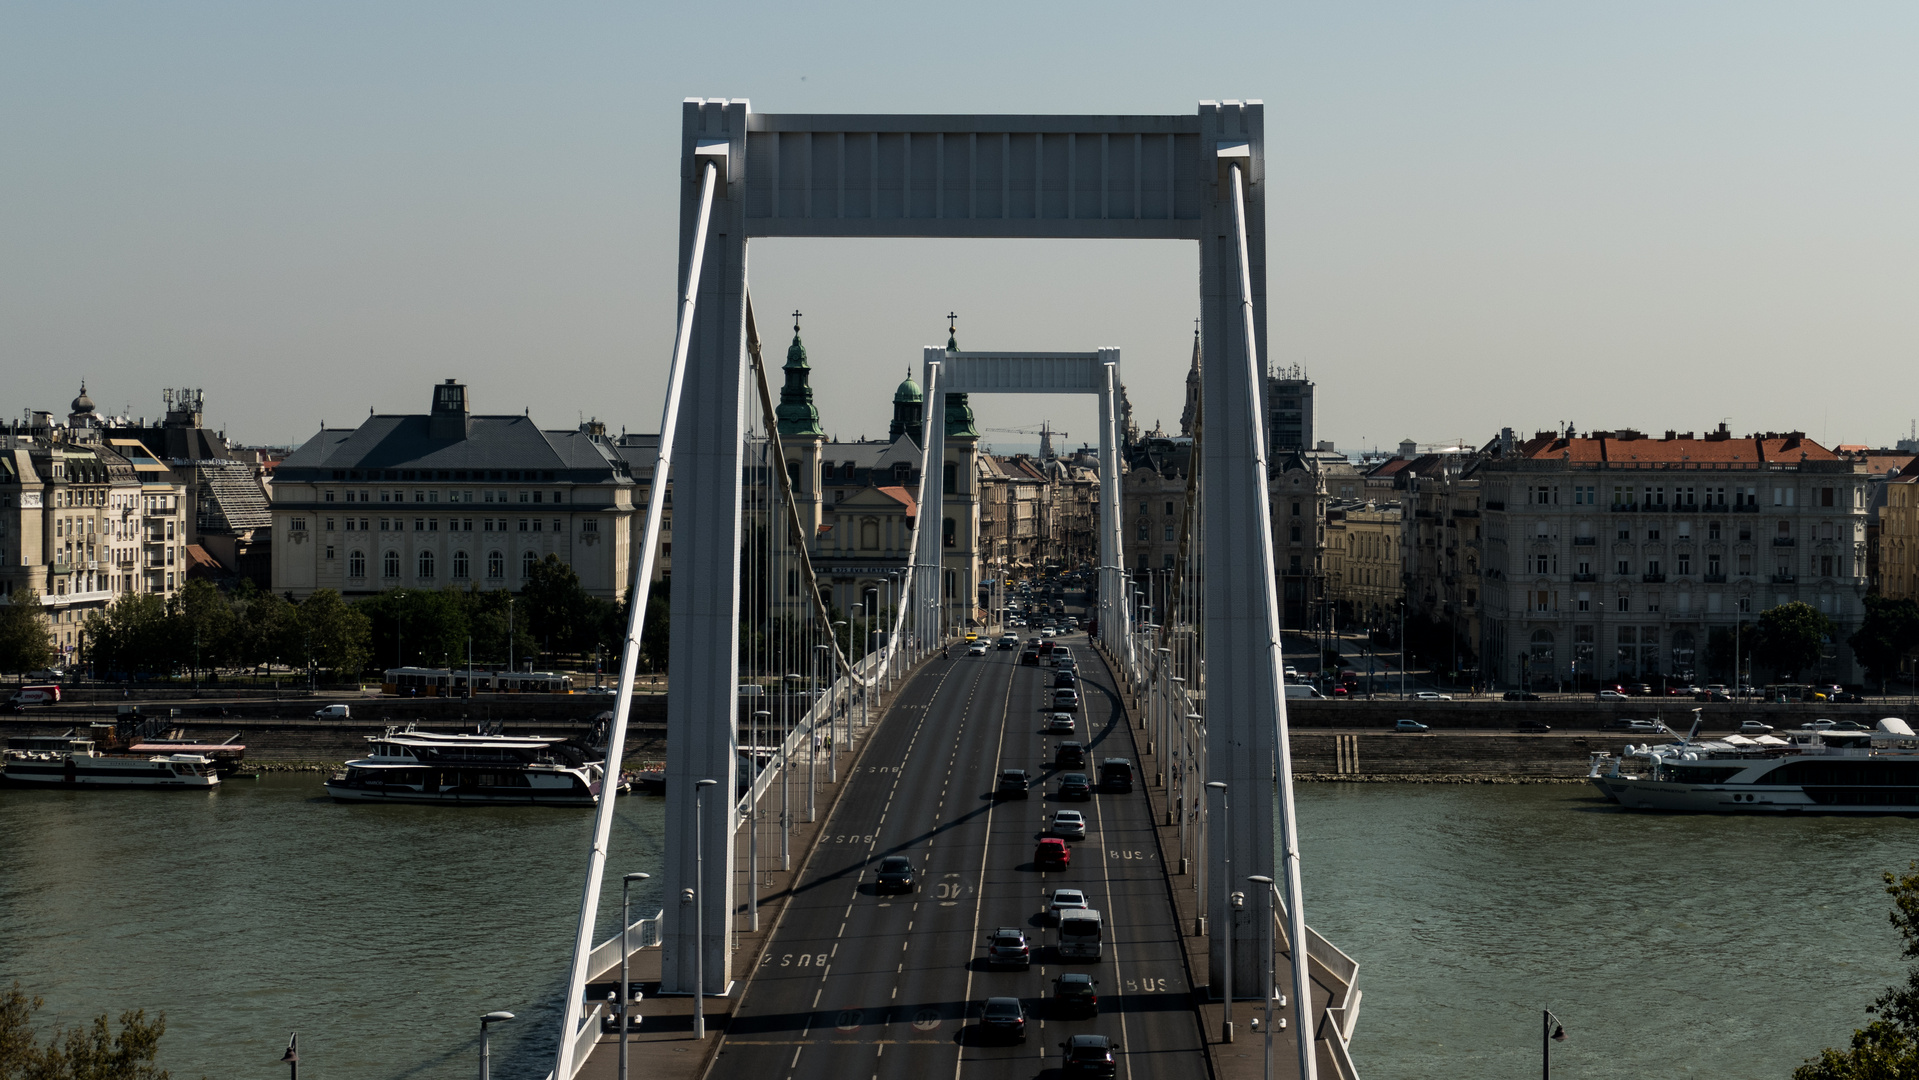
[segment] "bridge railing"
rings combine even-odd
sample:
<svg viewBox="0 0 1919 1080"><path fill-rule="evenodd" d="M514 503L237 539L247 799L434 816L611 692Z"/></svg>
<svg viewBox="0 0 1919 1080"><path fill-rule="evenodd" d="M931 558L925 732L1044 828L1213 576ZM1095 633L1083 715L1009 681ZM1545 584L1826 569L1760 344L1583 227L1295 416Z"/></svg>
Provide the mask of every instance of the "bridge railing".
<svg viewBox="0 0 1919 1080"><path fill-rule="evenodd" d="M645 949L658 947L661 943L662 911L657 909L651 915L640 918L628 927L624 936L627 944L626 952L628 956ZM589 955L586 982L593 982L615 969L622 959L621 949L622 935L617 933L595 947Z"/></svg>

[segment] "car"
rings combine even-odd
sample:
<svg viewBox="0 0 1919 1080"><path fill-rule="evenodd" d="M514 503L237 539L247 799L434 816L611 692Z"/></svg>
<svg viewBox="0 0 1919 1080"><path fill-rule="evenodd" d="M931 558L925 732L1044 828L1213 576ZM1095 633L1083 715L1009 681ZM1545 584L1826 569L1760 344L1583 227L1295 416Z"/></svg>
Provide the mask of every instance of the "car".
<svg viewBox="0 0 1919 1080"><path fill-rule="evenodd" d="M1624 730L1634 733L1666 734L1670 731L1660 720L1628 720Z"/></svg>
<svg viewBox="0 0 1919 1080"><path fill-rule="evenodd" d="M1595 696L1595 700L1602 701L1622 701L1627 700L1627 695L1616 690L1609 689L1598 691Z"/></svg>
<svg viewBox="0 0 1919 1080"><path fill-rule="evenodd" d="M313 719L350 719L351 713L350 704L333 704L321 707L312 713Z"/></svg>
<svg viewBox="0 0 1919 1080"><path fill-rule="evenodd" d="M1063 1080L1076 1080L1080 1078L1111 1078L1115 1076L1115 1061L1111 1042L1107 1037L1098 1035L1076 1035L1060 1046L1064 1049L1062 1075Z"/></svg>
<svg viewBox="0 0 1919 1080"><path fill-rule="evenodd" d="M1052 708L1056 710L1077 710L1080 705L1080 699L1076 689L1068 687L1054 689L1052 703Z"/></svg>
<svg viewBox="0 0 1919 1080"><path fill-rule="evenodd" d="M596 696L617 696L617 688L606 686L594 686L585 688L579 692L582 694Z"/></svg>
<svg viewBox="0 0 1919 1080"><path fill-rule="evenodd" d="M1065 620L1067 626L1071 629L1078 629L1081 623L1077 616L1067 616Z"/></svg>
<svg viewBox="0 0 1919 1080"><path fill-rule="evenodd" d="M1863 695L1853 692L1845 691L1841 691L1831 695L1831 700L1836 703L1862 703L1866 700Z"/></svg>
<svg viewBox="0 0 1919 1080"><path fill-rule="evenodd" d="M1739 726L1738 733L1744 735L1761 735L1770 733L1774 730L1773 726L1756 720L1745 720Z"/></svg>
<svg viewBox="0 0 1919 1080"><path fill-rule="evenodd" d="M1821 731L1831 729L1837 726L1834 721L1827 719L1817 719L1800 724L1800 730L1808 730Z"/></svg>
<svg viewBox="0 0 1919 1080"><path fill-rule="evenodd" d="M1632 696L1653 696L1653 689L1651 685L1646 683L1639 683L1637 684L1629 684L1624 688L1627 693Z"/></svg>
<svg viewBox="0 0 1919 1080"><path fill-rule="evenodd" d="M1299 672L1297 668L1289 665L1284 668L1283 674L1285 679L1289 681L1297 680L1299 677Z"/></svg>
<svg viewBox="0 0 1919 1080"><path fill-rule="evenodd" d="M1030 947L1024 932L1016 927L1000 927L993 931L987 942L987 963L988 967L1011 966L1024 968L1030 966L1031 958Z"/></svg>
<svg viewBox="0 0 1919 1080"><path fill-rule="evenodd" d="M1072 852L1064 840L1049 837L1038 840L1034 854L1034 862L1037 869L1044 870L1051 868L1064 870L1070 868Z"/></svg>
<svg viewBox="0 0 1919 1080"><path fill-rule="evenodd" d="M1075 721L1072 714L1064 712L1053 712L1046 720L1045 731L1049 734L1075 734Z"/></svg>
<svg viewBox="0 0 1919 1080"><path fill-rule="evenodd" d="M1056 889L1048 900L1047 913L1056 923L1061 912L1067 910L1086 910L1090 907L1082 891L1077 889Z"/></svg>
<svg viewBox="0 0 1919 1080"><path fill-rule="evenodd" d="M1049 828L1053 835L1062 839L1082 840L1086 838L1086 824L1083 815L1077 810L1060 810L1055 812Z"/></svg>
<svg viewBox="0 0 1919 1080"><path fill-rule="evenodd" d="M1722 688L1707 688L1694 694L1694 700L1705 702L1731 702L1731 696Z"/></svg>
<svg viewBox="0 0 1919 1080"><path fill-rule="evenodd" d="M1413 700L1432 701L1448 701L1453 700L1451 696L1434 691L1418 691L1413 696Z"/></svg>
<svg viewBox="0 0 1919 1080"><path fill-rule="evenodd" d="M1062 670L1073 673L1077 678L1077 661L1070 651L1056 651L1054 658L1054 665L1057 670Z"/></svg>
<svg viewBox="0 0 1919 1080"><path fill-rule="evenodd" d="M1399 732L1424 732L1429 730L1429 725L1410 719L1398 719L1395 724L1394 731Z"/></svg>
<svg viewBox="0 0 1919 1080"><path fill-rule="evenodd" d="M1027 799L1029 795L1029 786L1026 771L1018 769L1008 769L1000 772L994 794L996 799Z"/></svg>
<svg viewBox="0 0 1919 1080"><path fill-rule="evenodd" d="M881 893L894 892L912 893L917 891L918 884L911 860L904 856L885 856L880 863L876 880L876 891Z"/></svg>
<svg viewBox="0 0 1919 1080"><path fill-rule="evenodd" d="M1835 722L1829 730L1837 731L1860 732L1873 730L1857 722L1849 720Z"/></svg>
<svg viewBox="0 0 1919 1080"><path fill-rule="evenodd" d="M1121 758L1108 758L1102 760L1099 770L1099 775L1102 787L1107 791L1127 793L1132 790L1133 776L1133 767L1130 760Z"/></svg>
<svg viewBox="0 0 1919 1080"><path fill-rule="evenodd" d="M1503 700L1510 701L1537 701L1541 700L1538 694L1524 691L1508 691L1503 694Z"/></svg>
<svg viewBox="0 0 1919 1080"><path fill-rule="evenodd" d="M1084 767L1086 763L1086 748L1081 742L1068 740L1056 744L1055 755L1053 764L1057 767Z"/></svg>
<svg viewBox="0 0 1919 1080"><path fill-rule="evenodd" d="M981 1037L1020 1043L1026 1040L1026 1013L1019 998L1008 996L987 998L983 1006L978 1030Z"/></svg>
<svg viewBox="0 0 1919 1080"><path fill-rule="evenodd" d="M979 639L979 634L975 631L968 630L964 636L964 640L970 643Z"/></svg>
<svg viewBox="0 0 1919 1080"><path fill-rule="evenodd" d="M1054 679L1054 688L1076 688L1078 679L1076 674L1071 667L1063 664L1057 664Z"/></svg>
<svg viewBox="0 0 1919 1080"><path fill-rule="evenodd" d="M1040 630L1041 637L1050 638L1055 637L1057 632L1052 626L1042 626Z"/></svg>
<svg viewBox="0 0 1919 1080"><path fill-rule="evenodd" d="M967 647L967 655L972 656L983 656L987 654L988 649L986 644L982 641L976 640Z"/></svg>
<svg viewBox="0 0 1919 1080"><path fill-rule="evenodd" d="M1011 650L1019 647L1020 642L1017 635L1012 633L1005 633L997 640L997 648L1001 650Z"/></svg>
<svg viewBox="0 0 1919 1080"><path fill-rule="evenodd" d="M1537 721L1529 721L1519 725L1517 729L1520 733L1545 734L1552 730L1550 725Z"/></svg>
<svg viewBox="0 0 1919 1080"><path fill-rule="evenodd" d="M1071 972L1058 976L1055 980L1051 997L1051 1011L1056 1018L1064 1019L1094 1017L1098 1015L1097 982L1087 973Z"/></svg>
<svg viewBox="0 0 1919 1080"><path fill-rule="evenodd" d="M1092 787L1086 774L1077 772L1069 772L1061 775L1056 795L1057 799L1070 799L1083 800L1090 799L1092 795Z"/></svg>
<svg viewBox="0 0 1919 1080"><path fill-rule="evenodd" d="M1020 658L1020 664L1030 666L1040 666L1040 656L1036 647L1029 646L1022 651Z"/></svg>

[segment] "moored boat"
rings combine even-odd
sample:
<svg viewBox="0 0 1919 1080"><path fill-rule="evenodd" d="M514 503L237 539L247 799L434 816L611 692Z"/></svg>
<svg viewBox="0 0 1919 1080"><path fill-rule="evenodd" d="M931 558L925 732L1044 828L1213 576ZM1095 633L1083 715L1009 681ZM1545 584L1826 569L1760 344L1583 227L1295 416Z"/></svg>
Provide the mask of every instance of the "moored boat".
<svg viewBox="0 0 1919 1080"><path fill-rule="evenodd" d="M589 747L563 737L505 736L495 733L433 733L410 728L368 736L369 756L346 763L346 769L323 782L328 794L340 801L468 805L519 805L594 806L601 795L604 776L603 753L597 760Z"/></svg>
<svg viewBox="0 0 1919 1080"><path fill-rule="evenodd" d="M1795 732L1788 737L1731 735L1699 741L1697 722L1691 734L1670 744L1629 746L1622 755L1595 754L1587 777L1602 794L1628 808L1681 812L1865 814L1919 814L1919 736L1902 719L1887 717L1869 730L1815 730Z"/></svg>
<svg viewBox="0 0 1919 1080"><path fill-rule="evenodd" d="M204 755L193 753L141 754L99 753L93 740L70 734L61 736L20 736L8 738L0 775L9 783L23 786L129 788L180 788L206 790L219 786L220 780L213 761Z"/></svg>

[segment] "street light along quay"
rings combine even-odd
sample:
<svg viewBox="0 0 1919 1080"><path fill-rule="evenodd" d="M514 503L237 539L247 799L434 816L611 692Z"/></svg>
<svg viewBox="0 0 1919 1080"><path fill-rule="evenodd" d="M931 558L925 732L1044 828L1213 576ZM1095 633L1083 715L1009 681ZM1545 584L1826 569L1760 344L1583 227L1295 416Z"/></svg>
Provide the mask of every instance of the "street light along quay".
<svg viewBox="0 0 1919 1080"><path fill-rule="evenodd" d="M703 812L705 791L719 782L708 778L696 782L696 862L695 887L689 891L695 911L696 927L696 941L700 943L696 948L696 985L694 989L694 1039L704 1040L705 1028L703 1007L704 987L703 853Z"/></svg>
<svg viewBox="0 0 1919 1080"><path fill-rule="evenodd" d="M1234 1041L1232 1014L1233 988L1233 957L1232 930L1236 916L1229 910L1225 926L1224 1007L1221 1041L1230 1043ZM1228 802L1228 784L1222 781L1207 782L1205 788L1219 791L1221 803L1221 839L1226 872L1224 885L1230 889L1232 876L1230 837L1230 812ZM1237 899L1241 894L1229 894L1229 899Z"/></svg>
<svg viewBox="0 0 1919 1080"><path fill-rule="evenodd" d="M479 1069L479 1080L490 1080L490 1025L509 1021L515 1018L515 1014L505 1011L495 1011L484 1015L481 1019L481 1031Z"/></svg>
<svg viewBox="0 0 1919 1080"><path fill-rule="evenodd" d="M1555 1041L1564 1042L1568 1036L1558 1018L1549 1010L1542 1010L1542 1080L1550 1080L1550 1044Z"/></svg>
<svg viewBox="0 0 1919 1080"><path fill-rule="evenodd" d="M618 1062L618 1080L628 1080L628 1036L630 1028L629 1016L631 1003L634 997L629 976L629 962L630 944L628 937L632 921L630 915L630 885L637 880L646 880L651 877L648 873L637 872L624 875L622 879L620 987L618 993L619 1022L620 1038Z"/></svg>

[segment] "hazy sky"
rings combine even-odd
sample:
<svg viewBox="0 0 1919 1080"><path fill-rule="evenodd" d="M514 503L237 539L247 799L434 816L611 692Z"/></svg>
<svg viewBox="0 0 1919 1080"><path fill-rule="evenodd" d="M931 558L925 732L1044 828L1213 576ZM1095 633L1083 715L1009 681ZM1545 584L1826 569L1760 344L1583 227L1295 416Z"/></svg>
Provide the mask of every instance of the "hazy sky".
<svg viewBox="0 0 1919 1080"><path fill-rule="evenodd" d="M1801 428L1832 441L1887 443L1908 431L1919 348L1919 4L1881 3L1388 2L1221 4L840 4L4 3L0 29L0 409L65 408L83 375L101 408L155 416L163 385L206 387L209 419L242 441L292 443L377 410L425 411L432 381L464 379L478 408L569 427L582 413L652 431L673 331L679 103L684 96L747 96L758 112L1190 112L1203 97L1266 100L1273 362L1303 364L1319 386L1319 433L1346 448L1488 436L1499 427ZM959 310L963 348L1121 348L1138 419L1176 424L1196 305L1196 252L1186 244L756 241L750 275L768 334L799 306L829 431L883 434L893 384ZM977 401L981 425L1091 431L1091 406L1007 397Z"/></svg>

